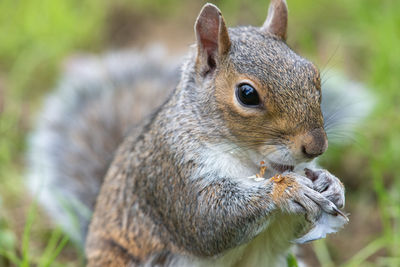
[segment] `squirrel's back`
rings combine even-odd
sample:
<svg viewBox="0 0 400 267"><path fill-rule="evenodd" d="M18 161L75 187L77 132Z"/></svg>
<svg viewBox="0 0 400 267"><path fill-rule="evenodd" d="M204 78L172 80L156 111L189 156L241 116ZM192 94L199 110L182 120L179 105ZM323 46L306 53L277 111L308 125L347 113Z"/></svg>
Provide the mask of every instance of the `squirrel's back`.
<svg viewBox="0 0 400 267"><path fill-rule="evenodd" d="M162 48L155 46L143 52L129 51L108 54L103 57L84 56L70 60L57 90L47 98L43 111L39 114L37 129L30 135L28 157L29 165L28 176L29 186L34 195L50 214L78 244L83 242L97 195L106 172L116 149L130 129L142 119L150 114L154 108L160 105L178 82L179 72L176 60L165 57Z"/></svg>

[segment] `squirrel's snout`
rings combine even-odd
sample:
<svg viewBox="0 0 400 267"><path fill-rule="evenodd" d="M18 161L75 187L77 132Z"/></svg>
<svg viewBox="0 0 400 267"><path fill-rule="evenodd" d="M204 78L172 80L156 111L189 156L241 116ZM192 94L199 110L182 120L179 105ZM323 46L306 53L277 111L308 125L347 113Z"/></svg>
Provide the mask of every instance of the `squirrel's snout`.
<svg viewBox="0 0 400 267"><path fill-rule="evenodd" d="M323 128L317 128L310 131L308 132L302 136L301 149L301 151L304 157L311 159L316 157L324 153L326 150L328 146L328 142L326 134Z"/></svg>

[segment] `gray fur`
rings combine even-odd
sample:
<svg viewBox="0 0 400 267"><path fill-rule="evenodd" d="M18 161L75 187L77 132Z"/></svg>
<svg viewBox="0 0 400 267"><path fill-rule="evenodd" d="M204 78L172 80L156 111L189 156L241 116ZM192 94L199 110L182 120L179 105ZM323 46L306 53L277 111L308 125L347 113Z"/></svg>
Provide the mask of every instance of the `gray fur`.
<svg viewBox="0 0 400 267"><path fill-rule="evenodd" d="M36 132L32 135L29 156L31 168L29 178L38 198L63 225L76 240L82 242L87 228L88 220L102 182L102 186L86 247L92 265L110 263L102 260L118 259L123 263L138 265L151 261L153 265L179 261L182 255L189 258L216 259L231 249L243 246L266 229L273 229L280 219L293 216L293 221L289 221L285 239L279 240L275 233L264 231L280 242L270 249L280 257L290 248L290 241L308 229L300 214L307 214L309 220L316 223L322 214L337 215L336 203L344 202L343 188L328 174L311 185L298 174L289 173L287 179L296 190L289 188L281 200L272 200L271 195L278 184L270 180L262 182L250 181L227 175L235 171L221 170L216 163L213 169L204 159L214 153L212 146L233 144L237 148L229 155L249 172L257 172L257 163L250 157L257 153L238 142L238 136L230 130L225 117L215 100L215 77L226 68L255 77L266 87L270 88L270 97L288 126L280 132L279 146L285 146L285 135L293 134L293 130L301 127L310 130L323 125L319 101L318 74L312 64L294 53L282 40L253 27L240 27L228 30L231 40L229 53L220 59L214 72L198 72L196 68L196 54L193 50L186 60L180 82L165 103L150 116L151 110L160 105L175 84L178 77L175 64L165 64L159 55L155 56L124 53L115 62L112 58L90 61L91 72L68 73L59 90L47 101ZM71 222L65 212L66 208L59 200L63 203L72 203L72 214L77 214L80 232L70 229ZM333 188L324 195L321 185ZM336 124L340 121L339 115L335 115ZM323 109L327 117L330 109ZM242 125L248 128L260 125ZM81 211L80 205L90 212ZM292 122L301 122L299 127ZM112 262L116 267L120 262Z"/></svg>
<svg viewBox="0 0 400 267"><path fill-rule="evenodd" d="M275 214L306 214L310 222L316 222L323 213L336 217L337 211L335 205L320 193L298 182L297 174L285 173L283 185L287 185L279 199L273 199L274 192L279 185L272 180L251 184L227 175L217 169L209 169L200 156L200 151L211 144L224 144L235 139L216 103L214 81L225 64L229 66L233 65L243 73L256 75L270 65L271 74L260 74L259 78L277 77L282 83L274 84L272 79L267 81L276 95L277 105L289 111L279 116L298 116L297 112L301 112L305 127L313 127L320 113L318 87L312 81L316 74L310 63L288 52L287 46L280 41L252 28L245 28L253 38L243 38L243 28L229 30L233 48L226 59L217 62L217 70L213 73L196 73L195 54L191 54L184 65L181 82L168 100L151 119L145 121L139 131L133 133L122 143L104 181L91 224L86 246L86 251L91 266L104 264L113 258L123 259L124 263L134 265L145 262L155 254L167 252L175 259L183 255L205 259L218 257L228 251L245 244L264 231L268 221ZM307 228L302 222L296 227L288 228L289 236L276 249L276 255L280 257L290 246L290 240L303 233ZM263 48L258 49L260 64L250 64L254 59L243 58L251 53L253 43ZM121 247L130 252L103 254L100 251L108 251ZM274 61L282 60L282 69L269 64L268 60ZM199 176L199 169L207 169L210 174ZM275 49L279 50L276 58L268 54ZM240 152L232 158L247 159ZM295 68L286 68L293 63ZM114 240L111 245L108 240ZM307 72L311 77L305 76Z"/></svg>
<svg viewBox="0 0 400 267"><path fill-rule="evenodd" d="M145 51L130 51L110 53L102 57L82 56L71 59L56 91L46 99L44 107L39 116L37 129L30 135L28 158L29 165L28 176L30 189L56 221L61 224L74 240L82 244L86 233L87 227L100 186L117 147L131 128L164 101L166 97L177 83L179 73L177 59L170 59L165 56L162 47L154 46Z"/></svg>
<svg viewBox="0 0 400 267"><path fill-rule="evenodd" d="M149 81L144 73L156 78L162 83L171 84L170 89L178 78L176 63L167 66L160 64L166 60L148 58L149 52L141 53L128 51L115 54L110 54L102 58L94 57L85 57L78 61L73 60L69 70L64 76L60 83L59 89L46 100L45 106L38 119L39 124L36 131L30 135L29 156L30 169L28 170L31 189L57 223L61 224L75 241L82 244L96 196L107 168L114 152L130 124L120 123L116 126L111 124L118 122L123 114L114 109L110 110L100 109L96 119L103 120L109 131L102 129L96 132L96 136L92 136L93 129L85 127L83 115L80 110L86 106L88 102L99 102L101 107L111 107L116 105L115 90L125 90L127 94L133 94L124 100L131 99L134 104L138 103L131 86L141 80ZM353 89L354 83L346 80L341 74L335 73L323 86L322 108L325 119L329 124L328 137L335 141L335 134L340 134L340 142L347 140L346 135L352 134L348 127L355 127L360 119L367 115L370 106L365 89ZM66 134L71 130L76 130L75 125L77 120L83 120L80 124L82 133L90 140L94 137L104 140L115 140L109 147L104 147L104 141L98 141L94 147L97 151L92 151L83 143L73 145L74 141ZM150 94L162 95L157 102L161 101L167 93L161 86L156 86ZM138 121L152 110L146 106L139 110L144 113L137 118L124 118L124 120L133 120L131 124ZM67 157L85 159L86 164L69 163L63 159ZM132 103L128 102L123 106L118 106L120 110L126 111L130 109ZM122 128L117 136L113 135L112 127ZM86 184L79 186L79 180L74 178L78 174ZM160 72L153 76L155 70L162 68ZM120 85L120 87L110 83L109 79ZM106 78L109 74L113 78ZM100 133L105 137L98 137ZM67 208L68 204L74 207ZM112 138L106 136L112 134Z"/></svg>
<svg viewBox="0 0 400 267"><path fill-rule="evenodd" d="M350 142L354 140L354 135L358 126L371 112L375 104L373 96L366 86L361 83L350 80L340 72L331 71L325 75L324 74L322 89L322 100L321 107L324 117L325 123L325 127L330 143L340 144L342 145Z"/></svg>
<svg viewBox="0 0 400 267"><path fill-rule="evenodd" d="M118 144L122 139L121 132L118 138L112 137L115 141L113 146L105 148L102 140L94 146L98 151L89 151L84 144L71 146L70 139L65 137L67 129L72 127L73 121L81 118L80 110L90 101L100 101L100 105L106 107L116 106L111 94L116 90L126 90L130 94L134 94L133 90L126 88L134 84L139 79L148 80L144 73L153 76L154 70L160 68L160 63L166 60L152 60L148 61L147 54L142 55L135 52L124 52L116 55L109 55L104 58L84 58L79 61L73 61L69 71L60 82L59 89L48 98L44 109L38 119L39 123L37 130L30 137L30 148L29 159L30 165L29 176L31 188L57 222L62 224L73 239L81 243L93 208L93 204L106 169ZM335 128L337 134L350 134L349 127L354 127L360 119L368 114L369 102L364 101L367 97L364 89L352 89L354 83L346 80L341 74L335 73L323 87L322 109L326 120L333 129L328 131L328 135L335 142ZM161 67L165 69L166 77L154 75L158 80L172 85L178 78L176 68L169 66ZM90 161L85 164L75 164L65 165L63 158L67 156L90 160L92 156L108 155L108 158ZM105 124L115 123L114 117L123 115L113 110L109 110L98 115L98 119L104 120ZM80 186L74 177L76 173L86 173L83 179L86 183L83 191L79 191ZM69 202L76 200L76 205L84 204L83 208L75 208L71 215L64 206ZM77 213L80 231L70 226L77 223L70 217ZM154 94L166 94L161 87L154 87ZM82 129L90 139L92 131L81 124ZM112 76L111 80L121 85L121 88L110 83L106 73ZM146 108L140 111L145 114L139 117L144 117L151 109ZM122 110L128 110L131 103L126 103ZM101 129L97 134L112 134ZM138 102L136 98L129 96L134 104ZM128 124L119 124L124 129L129 128ZM358 103L363 104L363 109L354 106ZM66 199L65 204L60 204L60 198ZM360 100L354 102L354 96ZM103 72L105 64L107 71ZM347 139L340 138L341 142ZM107 129L113 129L109 125Z"/></svg>

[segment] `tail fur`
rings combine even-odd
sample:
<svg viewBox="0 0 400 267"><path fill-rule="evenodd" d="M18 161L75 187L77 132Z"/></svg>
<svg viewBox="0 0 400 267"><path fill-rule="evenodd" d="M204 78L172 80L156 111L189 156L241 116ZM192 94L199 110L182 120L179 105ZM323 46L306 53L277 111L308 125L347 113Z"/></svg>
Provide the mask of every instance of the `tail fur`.
<svg viewBox="0 0 400 267"><path fill-rule="evenodd" d="M325 80L322 86L322 100L321 107L325 122L325 129L327 133L330 144L344 144L353 141L356 129L363 120L370 114L375 103L372 95L368 89L363 84L350 80L345 76L338 72L331 72L328 79Z"/></svg>
<svg viewBox="0 0 400 267"><path fill-rule="evenodd" d="M50 216L79 244L83 244L93 207L104 176L113 158L113 154L130 128L151 113L152 109L161 104L176 85L179 77L178 60L166 58L161 47L153 47L144 52L128 51L108 54L102 57L80 56L67 62L67 68L56 91L48 97L38 118L36 130L32 133L29 139L28 164L28 184L34 195L45 208Z"/></svg>

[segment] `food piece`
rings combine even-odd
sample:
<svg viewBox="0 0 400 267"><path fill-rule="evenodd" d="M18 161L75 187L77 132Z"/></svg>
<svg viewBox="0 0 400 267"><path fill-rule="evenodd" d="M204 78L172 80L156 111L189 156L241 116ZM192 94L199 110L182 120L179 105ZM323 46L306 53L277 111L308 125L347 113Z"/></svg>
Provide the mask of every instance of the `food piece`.
<svg viewBox="0 0 400 267"><path fill-rule="evenodd" d="M264 175L267 168L264 161L261 161L260 164L261 165L260 167L260 171L257 175L256 173L256 178L264 178Z"/></svg>

